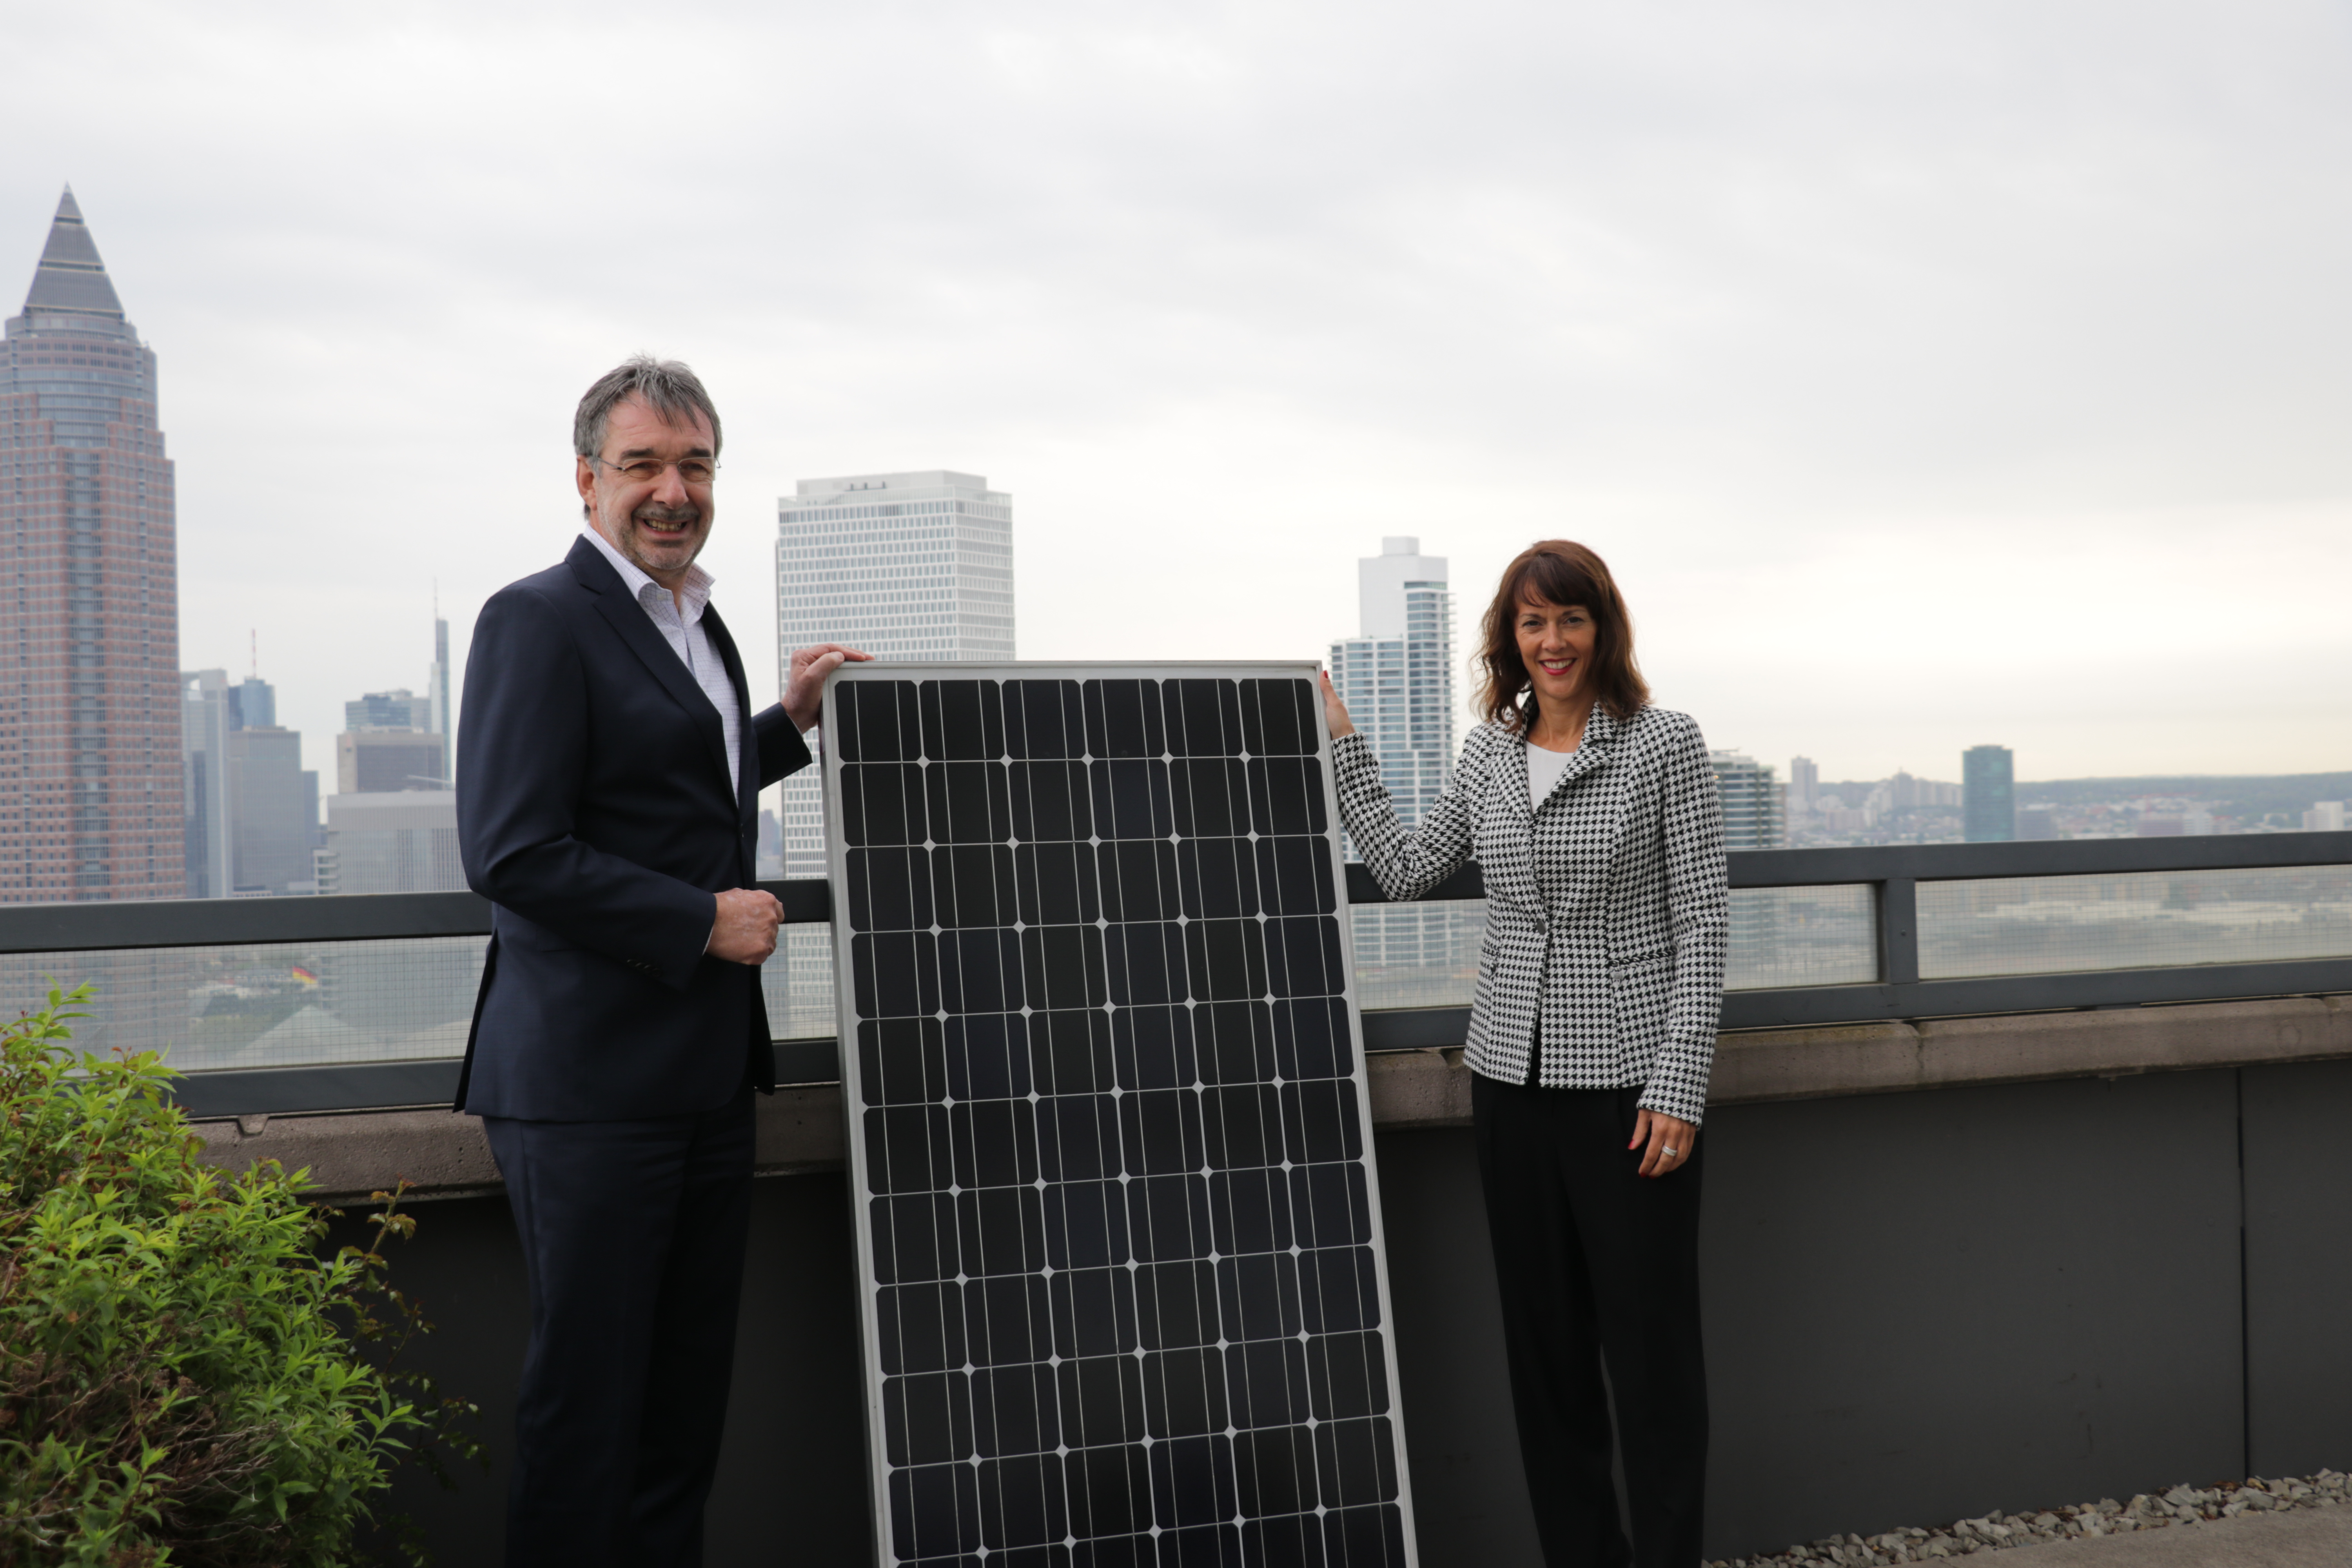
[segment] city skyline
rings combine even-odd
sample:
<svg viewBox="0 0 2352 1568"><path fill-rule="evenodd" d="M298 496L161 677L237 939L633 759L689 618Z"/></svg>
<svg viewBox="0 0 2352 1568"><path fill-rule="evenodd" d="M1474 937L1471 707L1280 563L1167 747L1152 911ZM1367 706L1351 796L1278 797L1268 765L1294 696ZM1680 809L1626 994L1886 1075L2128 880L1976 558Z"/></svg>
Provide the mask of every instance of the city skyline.
<svg viewBox="0 0 2352 1568"><path fill-rule="evenodd" d="M1698 717L1711 743L1877 778L1999 733L2028 778L2343 766L2352 641L2329 587L2352 571L2352 482L2335 453L2349 414L2352 219L2330 195L2352 126L2334 14L2257 5L2225 33L2177 11L2120 31L2090 5L1853 15L1805 0L1771 14L1456 7L1434 37L1390 13L1097 13L1051 0L1016 16L945 12L907 38L877 16L690 5L724 61L706 95L711 156L695 169L697 283L591 218L610 185L676 177L636 145L591 172L556 134L574 78L520 18L163 15L131 29L86 6L29 15L18 35L30 58L106 57L109 113L87 112L88 79L27 70L0 106L0 262L29 267L68 177L173 373L172 439L181 468L184 663L241 669L255 626L291 726L315 742L354 691L415 682L404 626L438 576L457 659L486 595L560 558L574 525L567 416L592 378L638 348L693 363L727 416L720 514L706 561L732 625L765 608L768 504L799 476L941 465L990 474L1023 498L1023 650L1036 658L1316 658L1352 606L1327 567L1383 533L1443 534L1465 623L1509 555L1541 534L1584 538L1623 581L1659 700ZM861 72L772 91L758 66L780 58L887 59L915 109L878 129ZM588 13L562 41L583 61L626 44L614 17ZM415 464L464 453L463 523ZM269 135L249 109L292 90L306 134ZM2192 715L2227 712L2233 761L2213 763ZM765 702L774 659L757 626L743 649ZM439 132L398 135L427 100Z"/></svg>

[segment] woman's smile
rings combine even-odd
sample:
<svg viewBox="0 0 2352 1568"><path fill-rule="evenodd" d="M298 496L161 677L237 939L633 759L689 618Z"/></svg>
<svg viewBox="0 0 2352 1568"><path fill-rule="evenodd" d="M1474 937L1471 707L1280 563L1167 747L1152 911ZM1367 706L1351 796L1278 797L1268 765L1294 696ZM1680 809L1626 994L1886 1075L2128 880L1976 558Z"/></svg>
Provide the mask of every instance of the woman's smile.
<svg viewBox="0 0 2352 1568"><path fill-rule="evenodd" d="M1520 603L1514 626L1519 654L1539 703L1549 707L1554 726L1563 722L1580 729L1580 720L1570 720L1570 710L1589 704L1591 695L1582 689L1599 630L1590 609L1582 605L1564 605L1528 598Z"/></svg>

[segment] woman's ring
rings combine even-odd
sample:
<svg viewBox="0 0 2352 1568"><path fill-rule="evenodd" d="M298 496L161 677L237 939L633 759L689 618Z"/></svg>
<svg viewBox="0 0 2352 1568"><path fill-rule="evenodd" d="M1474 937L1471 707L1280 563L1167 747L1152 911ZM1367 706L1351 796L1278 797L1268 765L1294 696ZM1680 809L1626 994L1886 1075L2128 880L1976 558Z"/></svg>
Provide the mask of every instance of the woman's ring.
<svg viewBox="0 0 2352 1568"><path fill-rule="evenodd" d="M1673 1146L1664 1146L1663 1152L1667 1157L1678 1157L1680 1152Z"/></svg>

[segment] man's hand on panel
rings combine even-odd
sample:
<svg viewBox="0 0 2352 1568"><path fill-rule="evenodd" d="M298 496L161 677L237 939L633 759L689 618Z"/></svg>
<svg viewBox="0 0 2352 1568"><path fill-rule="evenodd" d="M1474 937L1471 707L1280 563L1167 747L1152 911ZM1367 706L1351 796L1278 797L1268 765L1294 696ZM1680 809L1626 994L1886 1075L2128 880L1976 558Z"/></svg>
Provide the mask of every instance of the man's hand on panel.
<svg viewBox="0 0 2352 1568"><path fill-rule="evenodd" d="M841 645L826 644L796 650L791 656L790 671L782 704L793 725L803 732L818 724L824 683L827 677L845 661L866 661L871 656Z"/></svg>
<svg viewBox="0 0 2352 1568"><path fill-rule="evenodd" d="M707 952L710 956L756 968L774 952L782 912L780 901L763 890L737 889L716 893L717 911Z"/></svg>

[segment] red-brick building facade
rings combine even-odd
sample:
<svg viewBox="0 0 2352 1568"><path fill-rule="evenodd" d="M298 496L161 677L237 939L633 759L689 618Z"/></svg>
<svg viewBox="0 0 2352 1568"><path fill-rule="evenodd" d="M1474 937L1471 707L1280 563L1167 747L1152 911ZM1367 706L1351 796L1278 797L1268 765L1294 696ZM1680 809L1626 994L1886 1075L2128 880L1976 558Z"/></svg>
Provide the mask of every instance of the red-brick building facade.
<svg viewBox="0 0 2352 1568"><path fill-rule="evenodd" d="M180 897L185 893L173 472L157 424L156 359L128 321L70 190L62 198L22 312L7 320L0 357L0 904Z"/></svg>

